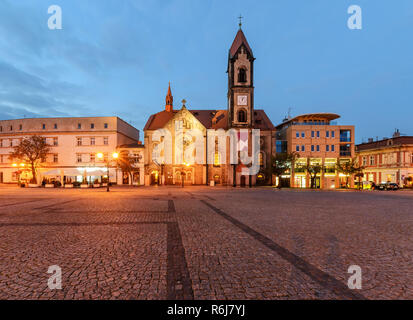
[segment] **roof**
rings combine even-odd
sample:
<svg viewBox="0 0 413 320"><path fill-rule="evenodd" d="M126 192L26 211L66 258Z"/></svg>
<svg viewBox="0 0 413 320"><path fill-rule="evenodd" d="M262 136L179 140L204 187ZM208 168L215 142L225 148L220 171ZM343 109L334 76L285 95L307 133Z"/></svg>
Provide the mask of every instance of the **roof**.
<svg viewBox="0 0 413 320"><path fill-rule="evenodd" d="M136 142L128 144L126 144L118 146L118 148L144 148L144 145L140 143Z"/></svg>
<svg viewBox="0 0 413 320"><path fill-rule="evenodd" d="M244 44L247 49L253 58L253 53L243 32L242 29L239 29L234 40L230 49L230 58L234 57L236 54L241 45Z"/></svg>
<svg viewBox="0 0 413 320"><path fill-rule="evenodd" d="M360 151L371 150L395 146L399 147L405 145L413 145L413 136L399 136L401 137L397 137L385 139L382 140L369 142L356 145L356 151Z"/></svg>
<svg viewBox="0 0 413 320"><path fill-rule="evenodd" d="M187 110L192 113L195 118L207 129L228 129L228 110ZM171 112L164 111L151 115L146 124L143 131L150 130L155 130L163 128L174 116L180 110L175 110ZM266 114L264 110L255 110L254 113L255 122L254 127L255 129L266 130L274 130L274 126L271 121Z"/></svg>
<svg viewBox="0 0 413 320"><path fill-rule="evenodd" d="M278 125L277 124L277 128L281 127L287 124L294 122L298 122L302 120L310 120L315 118L322 119L330 121L340 118L340 115L332 113L312 113L308 114L303 114L287 120Z"/></svg>

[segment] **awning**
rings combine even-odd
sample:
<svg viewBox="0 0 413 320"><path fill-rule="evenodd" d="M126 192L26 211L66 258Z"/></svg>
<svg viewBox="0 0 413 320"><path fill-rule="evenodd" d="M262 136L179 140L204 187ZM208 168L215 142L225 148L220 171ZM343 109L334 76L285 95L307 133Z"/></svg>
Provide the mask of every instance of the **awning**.
<svg viewBox="0 0 413 320"><path fill-rule="evenodd" d="M55 169L53 170L52 170L42 173L42 175L61 175L61 170L59 169Z"/></svg>

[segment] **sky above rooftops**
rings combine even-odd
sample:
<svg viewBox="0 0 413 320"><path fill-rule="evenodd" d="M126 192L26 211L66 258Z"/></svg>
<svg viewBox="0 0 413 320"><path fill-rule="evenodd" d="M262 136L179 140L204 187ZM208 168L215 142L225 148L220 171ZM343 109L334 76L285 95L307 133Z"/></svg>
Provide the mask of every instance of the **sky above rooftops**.
<svg viewBox="0 0 413 320"><path fill-rule="evenodd" d="M150 114L163 110L169 80L171 84L175 108L180 108L180 101L185 98L189 109L226 109L227 77L226 72L228 52L238 29L238 15L243 15L243 31L255 55L255 107L266 111L275 126L279 124L291 108L291 116L315 112L328 112L340 114L339 124L355 124L357 143L372 137L391 136L395 128L399 128L401 133L413 135L413 45L412 41L413 21L413 1L399 0L394 2L358 0L354 1L336 0L245 1L185 0L175 1L89 0L52 1L36 0L1 0L0 5L0 119L51 116L118 116L141 130ZM362 30L351 30L347 28L348 8L352 3L362 7L363 21ZM62 8L63 30L48 30L48 6L56 4Z"/></svg>

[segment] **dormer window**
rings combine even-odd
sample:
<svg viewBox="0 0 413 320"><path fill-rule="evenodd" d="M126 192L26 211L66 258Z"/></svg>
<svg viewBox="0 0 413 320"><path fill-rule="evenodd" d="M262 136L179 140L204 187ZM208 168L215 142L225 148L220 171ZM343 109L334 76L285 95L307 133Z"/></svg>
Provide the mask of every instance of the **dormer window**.
<svg viewBox="0 0 413 320"><path fill-rule="evenodd" d="M246 71L244 68L240 68L239 70L238 77L238 82L241 83L245 83L247 82L247 78Z"/></svg>

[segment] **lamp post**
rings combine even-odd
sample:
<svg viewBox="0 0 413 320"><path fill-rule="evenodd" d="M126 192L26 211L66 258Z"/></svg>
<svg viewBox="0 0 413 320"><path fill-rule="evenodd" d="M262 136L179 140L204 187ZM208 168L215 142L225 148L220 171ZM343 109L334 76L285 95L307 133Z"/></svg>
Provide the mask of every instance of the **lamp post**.
<svg viewBox="0 0 413 320"><path fill-rule="evenodd" d="M20 168L17 172L18 178L18 186L22 185L21 184L20 177L21 179L21 173ZM24 168L25 166L25 164L24 163L16 164L18 163L13 163L12 166L15 167L19 167Z"/></svg>
<svg viewBox="0 0 413 320"><path fill-rule="evenodd" d="M110 181L109 172L110 161L108 157L106 161L107 177L107 190L105 191L109 192L110 191L109 186ZM98 159L104 159L104 154L102 152L98 152L97 155ZM119 156L119 153L115 152L112 153L112 158L116 160Z"/></svg>

